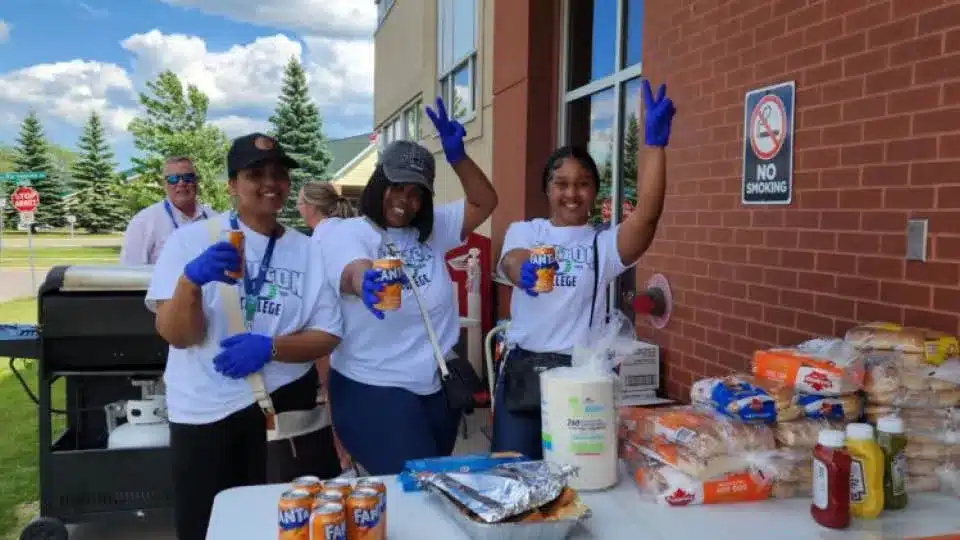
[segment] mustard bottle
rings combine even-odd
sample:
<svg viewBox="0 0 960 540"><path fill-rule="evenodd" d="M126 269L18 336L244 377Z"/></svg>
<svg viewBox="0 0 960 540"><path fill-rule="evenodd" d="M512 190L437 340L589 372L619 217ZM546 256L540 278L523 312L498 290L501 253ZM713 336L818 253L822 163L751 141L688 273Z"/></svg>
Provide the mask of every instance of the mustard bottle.
<svg viewBox="0 0 960 540"><path fill-rule="evenodd" d="M884 455L881 448L874 438L874 430L872 425L861 423L848 424L846 431L846 448L852 459L851 469L850 502L851 515L858 518L871 519L878 517L884 507Z"/></svg>

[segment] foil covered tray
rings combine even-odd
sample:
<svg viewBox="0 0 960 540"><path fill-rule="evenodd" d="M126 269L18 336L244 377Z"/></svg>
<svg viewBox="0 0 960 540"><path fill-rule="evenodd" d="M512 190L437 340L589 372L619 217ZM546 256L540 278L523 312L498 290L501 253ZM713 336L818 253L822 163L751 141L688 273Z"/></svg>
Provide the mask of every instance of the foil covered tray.
<svg viewBox="0 0 960 540"><path fill-rule="evenodd" d="M589 518L591 514L589 509L584 506L584 514L578 518L572 517L546 521L506 523L484 523L472 519L465 513L452 501L438 490L429 486L426 490L429 498L440 511L458 524L468 537L474 540L562 540L568 537L581 520ZM579 498L577 504L583 505Z"/></svg>

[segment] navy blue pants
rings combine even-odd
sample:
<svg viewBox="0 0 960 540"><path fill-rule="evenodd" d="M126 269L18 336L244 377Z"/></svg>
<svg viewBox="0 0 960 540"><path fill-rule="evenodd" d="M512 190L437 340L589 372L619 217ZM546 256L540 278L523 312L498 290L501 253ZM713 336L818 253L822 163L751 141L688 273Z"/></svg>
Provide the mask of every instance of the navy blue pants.
<svg viewBox="0 0 960 540"><path fill-rule="evenodd" d="M491 446L492 452L504 452L508 451L519 452L532 459L538 460L543 458L541 436L542 423L540 411L517 413L508 410L505 403L503 379L503 370L501 370L495 392L493 428Z"/></svg>
<svg viewBox="0 0 960 540"><path fill-rule="evenodd" d="M334 428L345 450L372 475L391 475L400 473L406 461L425 458L451 455L455 445L462 414L449 408L442 392L422 396L401 388L367 385L349 378L331 368L329 378L328 394L330 401Z"/></svg>

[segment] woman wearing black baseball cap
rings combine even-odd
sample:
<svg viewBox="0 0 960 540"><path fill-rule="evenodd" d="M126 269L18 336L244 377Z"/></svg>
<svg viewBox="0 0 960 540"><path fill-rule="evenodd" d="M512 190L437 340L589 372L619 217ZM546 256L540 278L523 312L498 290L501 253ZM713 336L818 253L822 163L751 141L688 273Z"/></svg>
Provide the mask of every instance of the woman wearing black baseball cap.
<svg viewBox="0 0 960 540"><path fill-rule="evenodd" d="M155 309L157 331L170 345L165 376L174 470L176 530L179 540L203 540L214 498L219 491L238 486L290 480L305 473L328 477L340 473L327 412L316 407L318 379L313 360L330 353L340 341L341 319L335 291L326 286L314 243L301 233L278 223L277 216L290 194L290 169L298 166L271 137L257 133L235 139L228 153L229 190L236 208L211 220L182 227L170 237L159 257L147 295L147 304ZM243 242L240 250L222 237L225 230L242 230ZM295 418L295 428L290 428L291 413Z"/></svg>
<svg viewBox="0 0 960 540"><path fill-rule="evenodd" d="M444 153L459 179L466 198L434 207L435 161L431 151L411 141L397 141L387 146L360 199L360 217L343 220L320 241L327 280L339 290L343 319L343 344L332 353L328 389L334 426L346 451L372 475L397 474L407 460L446 455L452 452L462 411L450 405L441 389L437 356L449 359L460 334L459 317L454 305L454 287L444 257L490 216L497 204L497 194L484 172L465 154L463 126L447 117L442 101L437 99L437 111L426 109L437 130ZM377 308L380 271L372 268L374 260L392 256L400 259L408 279L401 294L401 304L398 310L383 312ZM435 332L428 332L420 306L421 302ZM431 341L435 341L440 354L436 355Z"/></svg>

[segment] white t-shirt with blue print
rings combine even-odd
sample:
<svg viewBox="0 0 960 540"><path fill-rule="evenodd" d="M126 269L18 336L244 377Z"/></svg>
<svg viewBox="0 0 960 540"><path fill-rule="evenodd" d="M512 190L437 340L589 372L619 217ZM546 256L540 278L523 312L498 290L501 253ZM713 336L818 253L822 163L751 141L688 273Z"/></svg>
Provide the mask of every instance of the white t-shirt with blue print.
<svg viewBox="0 0 960 540"><path fill-rule="evenodd" d="M437 365L421 314L411 288L404 286L400 310L385 312L384 320L378 320L355 295L341 295L341 308L343 316L343 342L331 355L331 366L346 377L368 385L403 388L419 395L428 395L439 391L441 387L437 371ZM459 316L454 307L455 287L445 260L446 253L461 244L465 201L459 200L435 208L433 234L421 245L416 229L386 229L386 237L398 250L406 271L417 284L426 307L443 353L448 354L459 340ZM345 219L325 228L317 243L321 246L326 276L331 286L338 289L344 267L358 259L374 260L388 256L381 234L362 217Z"/></svg>
<svg viewBox="0 0 960 540"><path fill-rule="evenodd" d="M534 352L549 352L569 354L574 347L587 345L592 335L590 331L590 306L594 292L593 241L598 229L591 225L560 227L554 226L546 219L539 218L511 224L506 233L500 258L514 248L530 249L542 245L555 247L559 266L552 291L533 297L515 287L511 295L511 319L506 342ZM628 268L622 262L617 249L617 226L600 231L597 240L600 275L594 315L594 329L607 310L607 288L613 280Z"/></svg>
<svg viewBox="0 0 960 540"><path fill-rule="evenodd" d="M270 336L289 335L305 329L321 330L337 336L341 336L341 317L335 291L329 288L319 261L319 247L305 235L287 227L276 243L252 327L252 332ZM219 420L254 403L252 391L245 379L234 379L223 376L214 369L213 359L221 350L219 343L228 336L228 321L222 305L217 282L202 288L204 311L207 321L207 341L184 350L170 346L164 378L169 418L172 422L187 424L208 424ZM154 311L158 300L170 300L186 264L202 253L211 243L207 222L199 222L178 228L168 239L158 259L146 296L147 307ZM267 390L271 392L298 379L314 368L314 362L288 363L273 361L266 364L262 372ZM253 231L241 222L240 226L244 233L246 270L252 278L257 276L269 238ZM229 213L216 217L224 230L229 229ZM242 281L238 285L242 304L244 296Z"/></svg>

